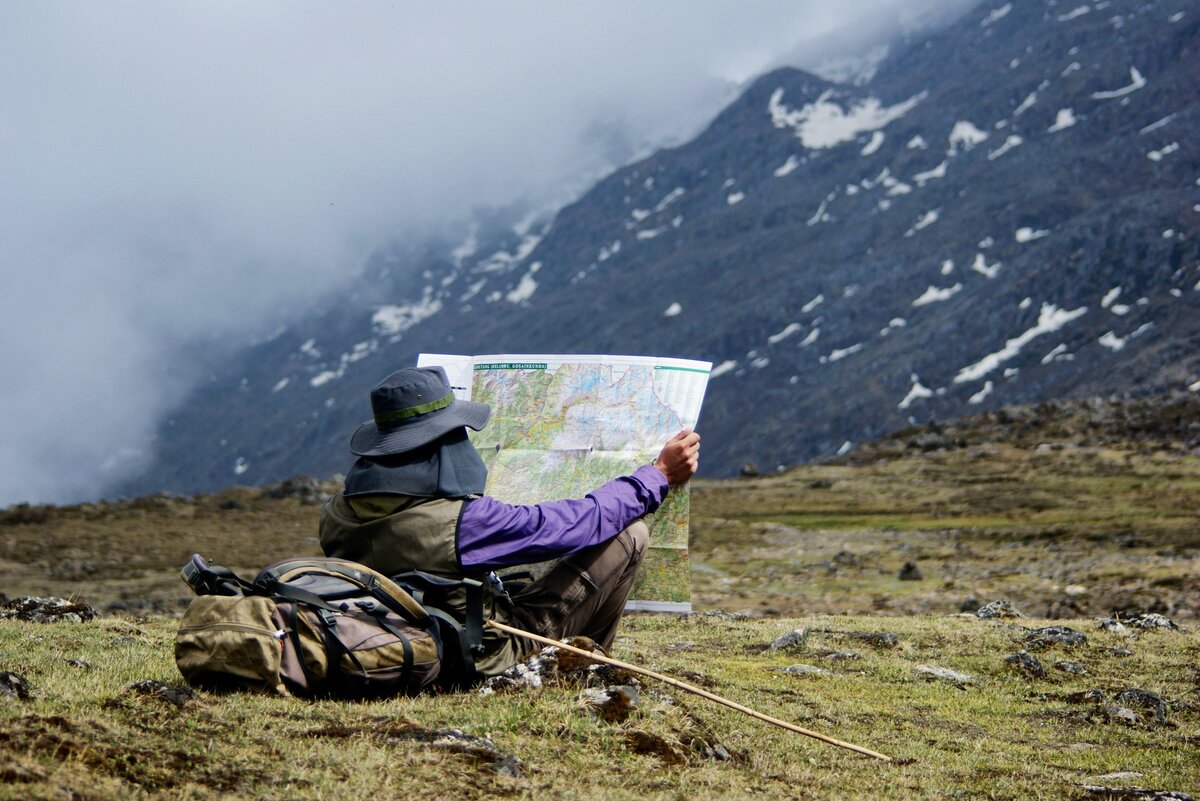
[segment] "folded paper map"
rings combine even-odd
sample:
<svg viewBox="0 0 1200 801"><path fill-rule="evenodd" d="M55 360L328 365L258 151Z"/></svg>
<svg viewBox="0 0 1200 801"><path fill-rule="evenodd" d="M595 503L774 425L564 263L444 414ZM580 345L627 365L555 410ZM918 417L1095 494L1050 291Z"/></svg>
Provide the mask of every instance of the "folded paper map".
<svg viewBox="0 0 1200 801"><path fill-rule="evenodd" d="M616 476L625 475L655 459L664 443L681 429L696 427L712 363L677 359L627 356L497 355L476 356L420 354L417 366L442 365L458 398L488 403L493 411L485 430L470 435L488 468L487 494L515 505L582 496ZM688 498L686 486L672 487L660 509L647 520L651 530L650 547L627 608L648 611L691 611L688 555Z"/></svg>

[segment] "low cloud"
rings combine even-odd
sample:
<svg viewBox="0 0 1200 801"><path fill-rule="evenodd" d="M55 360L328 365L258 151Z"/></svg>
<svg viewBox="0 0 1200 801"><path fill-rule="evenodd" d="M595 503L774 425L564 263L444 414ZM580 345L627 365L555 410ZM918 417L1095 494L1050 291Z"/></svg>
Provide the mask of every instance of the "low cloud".
<svg viewBox="0 0 1200 801"><path fill-rule="evenodd" d="M11 3L0 6L0 220L0 264L4 285L0 306L0 503L87 499L148 457L157 421L206 369L195 353L215 354L268 330L357 273L370 251L388 240L464 224L468 210L492 205L560 203L624 159L693 134L751 77L782 62L811 67L831 56L864 50L905 29L962 11L966 0L873 0L844 4L814 2L706 3L701 14L693 3L486 3L162 2Z"/></svg>

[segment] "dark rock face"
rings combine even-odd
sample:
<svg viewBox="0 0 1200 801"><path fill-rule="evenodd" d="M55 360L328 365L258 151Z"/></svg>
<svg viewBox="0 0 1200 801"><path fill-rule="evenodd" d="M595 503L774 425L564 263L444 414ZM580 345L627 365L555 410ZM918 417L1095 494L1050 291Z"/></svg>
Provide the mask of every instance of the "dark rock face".
<svg viewBox="0 0 1200 801"><path fill-rule="evenodd" d="M1200 20L1188 0L1114 0L1104 12L1071 16L1060 3L1013 2L1003 16L984 3L943 31L896 43L869 83L842 86L793 69L780 69L756 80L695 139L617 170L550 218L521 225L499 213L479 218L468 237L382 249L333 297L274 338L244 350L193 392L159 429L157 462L119 492L194 491L277 481L297 472L326 476L349 467L348 437L369 414L368 391L378 379L426 352L651 353L711 360L717 367L702 414L706 472L723 476L828 456L897 428L1054 398L1182 390L1200 380L1200 260L1198 94ZM1196 415L1183 408L1178 426L1166 419L1146 436L1169 436L1173 447L1200 447ZM932 426L911 431L903 442L923 451L963 447L956 432ZM1101 405L1089 417L1096 440L1129 421Z"/></svg>

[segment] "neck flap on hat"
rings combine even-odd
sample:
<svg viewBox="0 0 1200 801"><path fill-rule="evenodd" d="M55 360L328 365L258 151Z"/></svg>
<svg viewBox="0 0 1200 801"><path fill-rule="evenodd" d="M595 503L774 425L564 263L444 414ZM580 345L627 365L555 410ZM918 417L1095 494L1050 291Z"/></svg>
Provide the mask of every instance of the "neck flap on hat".
<svg viewBox="0 0 1200 801"><path fill-rule="evenodd" d="M475 448L468 439L466 429L460 428L419 449L396 455L359 458L346 476L344 496L351 497L374 494L404 495L413 497L454 499L483 494L487 475L487 469Z"/></svg>

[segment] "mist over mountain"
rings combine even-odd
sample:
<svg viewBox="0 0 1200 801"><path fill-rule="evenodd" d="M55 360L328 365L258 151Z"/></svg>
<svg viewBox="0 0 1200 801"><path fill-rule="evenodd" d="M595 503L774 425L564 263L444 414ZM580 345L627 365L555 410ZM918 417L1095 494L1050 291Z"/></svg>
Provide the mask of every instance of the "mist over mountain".
<svg viewBox="0 0 1200 801"><path fill-rule="evenodd" d="M625 353L700 358L716 364L701 422L707 475L731 475L750 462L762 470L846 451L858 442L904 425L1039 399L1200 387L1200 143L1197 138L1200 13L1185 1L983 3L937 33L914 35L842 70L840 83L786 67L756 79L695 138L617 169L563 208L542 214L497 210L479 214L451 239L399 241L372 254L359 278L325 297L312 313L223 362L159 426L154 465L120 492L195 491L347 469L349 435L370 413L366 395L373 384L423 351L473 353Z"/></svg>

